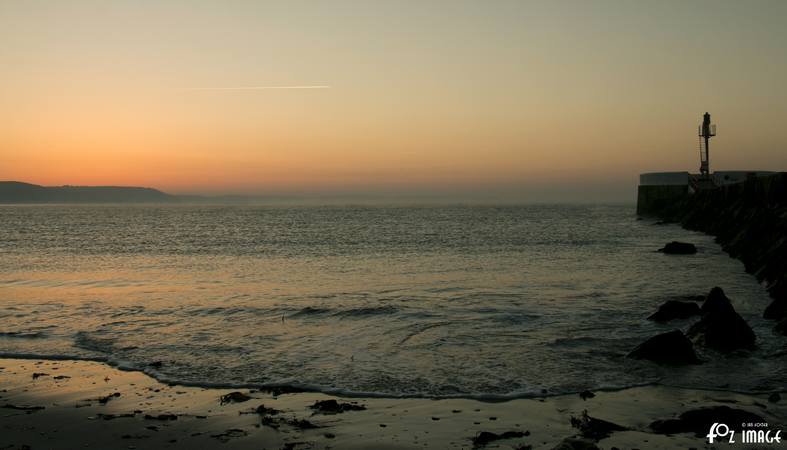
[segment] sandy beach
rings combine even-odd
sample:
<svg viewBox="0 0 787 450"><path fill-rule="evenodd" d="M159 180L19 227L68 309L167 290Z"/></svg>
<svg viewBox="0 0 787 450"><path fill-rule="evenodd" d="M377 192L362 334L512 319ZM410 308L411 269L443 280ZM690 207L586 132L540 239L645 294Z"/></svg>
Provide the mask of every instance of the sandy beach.
<svg viewBox="0 0 787 450"><path fill-rule="evenodd" d="M654 420L675 418L682 412L703 407L729 407L757 414L768 421L771 430L780 429L787 414L787 401L768 401L772 394L754 395L648 386L612 392L596 392L590 396L569 395L491 403L465 399L416 399L338 398L316 393L284 393L165 385L140 372L122 371L101 363L86 361L49 361L0 358L0 449L71 449L76 448L177 449L209 448L268 449L327 448L348 449L481 448L550 449L558 447L566 438L582 438L583 430L571 422L587 411L588 416L618 425L622 431L610 431L594 445L607 449L713 448L703 438L687 432L670 435L655 434L649 426ZM321 411L313 408L316 402L327 401ZM588 438L581 443L591 446L596 439Z"/></svg>

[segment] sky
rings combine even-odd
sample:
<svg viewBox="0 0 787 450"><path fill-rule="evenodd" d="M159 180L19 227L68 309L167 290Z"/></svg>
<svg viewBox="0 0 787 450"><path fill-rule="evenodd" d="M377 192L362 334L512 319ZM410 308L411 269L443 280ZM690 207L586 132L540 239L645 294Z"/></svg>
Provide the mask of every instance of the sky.
<svg viewBox="0 0 787 450"><path fill-rule="evenodd" d="M699 164L697 126L707 110L719 129L710 146L712 170L787 170L787 1L408 1L160 1L0 0L0 178L46 185L131 185L155 187L173 193L290 195L431 196L508 201L633 201L639 172L697 171Z"/></svg>

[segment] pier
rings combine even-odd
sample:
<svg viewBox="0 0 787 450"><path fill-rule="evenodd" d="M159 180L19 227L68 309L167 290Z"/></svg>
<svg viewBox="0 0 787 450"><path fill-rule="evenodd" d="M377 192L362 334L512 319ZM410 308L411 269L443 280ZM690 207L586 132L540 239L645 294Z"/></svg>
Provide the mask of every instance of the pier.
<svg viewBox="0 0 787 450"><path fill-rule="evenodd" d="M706 112L703 116L703 122L699 125L698 130L700 161L699 173L681 172L652 172L640 174L637 201L637 215L662 215L686 201L688 197L698 192L716 189L720 187L743 182L750 179L772 175L776 172L753 170L735 170L710 172L709 143L710 138L716 136L716 125L711 123L710 114Z"/></svg>

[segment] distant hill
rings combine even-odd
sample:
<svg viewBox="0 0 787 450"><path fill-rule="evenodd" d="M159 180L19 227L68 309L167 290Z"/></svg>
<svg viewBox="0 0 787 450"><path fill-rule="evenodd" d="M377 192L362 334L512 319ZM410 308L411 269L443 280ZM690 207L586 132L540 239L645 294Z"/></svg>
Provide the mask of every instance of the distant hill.
<svg viewBox="0 0 787 450"><path fill-rule="evenodd" d="M95 186L67 186L49 187L14 181L0 181L0 204L7 203L145 203L149 202L153 203L178 201L178 197L151 188L137 187Z"/></svg>

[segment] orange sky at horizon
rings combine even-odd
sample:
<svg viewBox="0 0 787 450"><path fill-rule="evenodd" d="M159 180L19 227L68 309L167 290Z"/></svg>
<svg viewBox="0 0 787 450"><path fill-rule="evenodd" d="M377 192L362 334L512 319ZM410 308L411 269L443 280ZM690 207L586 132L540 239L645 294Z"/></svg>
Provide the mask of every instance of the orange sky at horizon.
<svg viewBox="0 0 787 450"><path fill-rule="evenodd" d="M639 172L667 170L698 170L696 126L707 109L720 128L711 145L711 166L716 169L787 170L786 139L780 128L787 117L787 95L781 87L787 63L783 46L787 35L781 24L787 15L787 3L762 1L757 9L734 3L526 2L403 2L269 3L251 2L11 1L0 4L0 55L6 63L0 75L0 178L49 185L142 185L177 193L223 193L422 192L509 189L516 195L562 185L576 186L565 198L580 198L593 183L620 187L611 199L630 199ZM322 85L321 89L191 89Z"/></svg>

